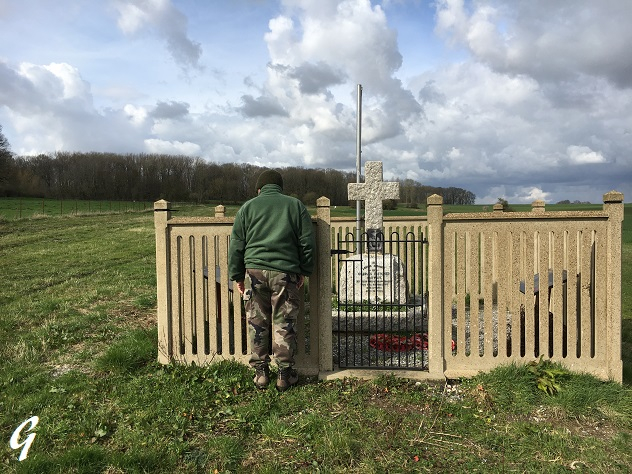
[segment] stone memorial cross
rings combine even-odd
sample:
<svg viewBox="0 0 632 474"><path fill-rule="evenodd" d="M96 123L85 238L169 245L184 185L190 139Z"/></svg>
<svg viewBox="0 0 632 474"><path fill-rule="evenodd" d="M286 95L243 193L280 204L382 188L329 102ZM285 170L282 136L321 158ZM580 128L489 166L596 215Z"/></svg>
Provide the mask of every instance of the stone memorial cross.
<svg viewBox="0 0 632 474"><path fill-rule="evenodd" d="M340 275L338 301L344 303L352 302L357 303L365 301L376 303L389 302L399 304L405 304L407 300L407 285L405 267L396 255L385 254L377 255L384 250L383 221L383 211L382 202L386 199L399 199L399 182L383 182L383 162L366 162L365 171L365 183L348 183L348 200L365 200L365 229L367 237L367 253L354 255L344 260Z"/></svg>
<svg viewBox="0 0 632 474"><path fill-rule="evenodd" d="M368 161L365 166L365 183L348 183L348 200L365 200L365 225L366 231L372 240L379 232L382 232L383 220L383 212L382 201L388 199L399 199L399 182L383 182L383 163L378 161Z"/></svg>

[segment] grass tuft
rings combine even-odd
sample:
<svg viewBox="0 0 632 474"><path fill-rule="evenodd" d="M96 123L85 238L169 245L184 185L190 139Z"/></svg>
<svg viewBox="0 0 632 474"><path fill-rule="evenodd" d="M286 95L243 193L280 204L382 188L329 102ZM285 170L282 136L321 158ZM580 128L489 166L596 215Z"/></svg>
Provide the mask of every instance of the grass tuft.
<svg viewBox="0 0 632 474"><path fill-rule="evenodd" d="M102 356L97 359L96 366L97 369L122 373L131 373L156 360L157 356L157 328L148 330L144 329L139 329L133 330L125 334L122 338L111 345Z"/></svg>

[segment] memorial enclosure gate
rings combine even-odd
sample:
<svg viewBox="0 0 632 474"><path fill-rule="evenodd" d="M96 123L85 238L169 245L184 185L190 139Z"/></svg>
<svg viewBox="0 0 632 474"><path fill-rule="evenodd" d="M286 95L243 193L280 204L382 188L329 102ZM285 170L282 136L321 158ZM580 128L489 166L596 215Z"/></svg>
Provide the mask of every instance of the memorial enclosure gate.
<svg viewBox="0 0 632 474"><path fill-rule="evenodd" d="M606 193L601 211L546 211L543 201L534 201L531 212L505 212L497 205L492 212L444 213L441 196L429 196L426 217L384 218L382 248L375 249L369 239L356 232L356 219L330 217L329 199L320 197L313 222L317 245L316 270L307 282L304 305L298 323L299 341L295 367L303 374L329 378L345 376L373 376L386 369L404 377L434 379L465 377L511 362L525 363L542 358L554 360L573 370L590 373L602 379L622 380L621 341L621 241L623 214L623 194L616 192ZM228 358L247 363L250 352L242 301L228 280L227 254L233 219L223 216L222 206L217 206L215 217L173 217L168 201L155 202L158 339L159 361L203 364ZM390 271L378 276L369 262L367 281L375 274L377 283L392 277L391 297L373 301L354 294L345 269L373 251L378 260L385 254L397 256L397 267L381 264Z"/></svg>

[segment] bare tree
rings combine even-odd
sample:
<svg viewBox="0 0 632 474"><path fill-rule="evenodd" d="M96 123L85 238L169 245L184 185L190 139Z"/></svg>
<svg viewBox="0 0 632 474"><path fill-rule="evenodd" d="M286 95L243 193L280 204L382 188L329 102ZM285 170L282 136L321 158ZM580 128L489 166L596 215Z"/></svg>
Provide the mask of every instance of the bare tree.
<svg viewBox="0 0 632 474"><path fill-rule="evenodd" d="M12 194L14 185L14 178L15 170L13 157L8 140L6 138L2 132L2 127L0 124L0 196L6 196Z"/></svg>

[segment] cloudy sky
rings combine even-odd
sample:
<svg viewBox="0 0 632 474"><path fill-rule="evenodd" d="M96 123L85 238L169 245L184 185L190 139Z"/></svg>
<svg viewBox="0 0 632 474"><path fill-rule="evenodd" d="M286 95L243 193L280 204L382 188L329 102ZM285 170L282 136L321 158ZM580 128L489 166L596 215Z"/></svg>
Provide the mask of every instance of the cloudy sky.
<svg viewBox="0 0 632 474"><path fill-rule="evenodd" d="M632 201L632 0L243 0L0 0L0 123L15 155L28 155L66 151L141 152L198 156L213 162L251 163L259 166L325 168L356 171L356 84L363 84L362 160L383 160L385 179L410 178L427 185L460 187L476 193L478 203L495 203L500 196L515 204L541 198L551 203L564 199L601 202L603 194L614 189L625 193L626 202Z"/></svg>

